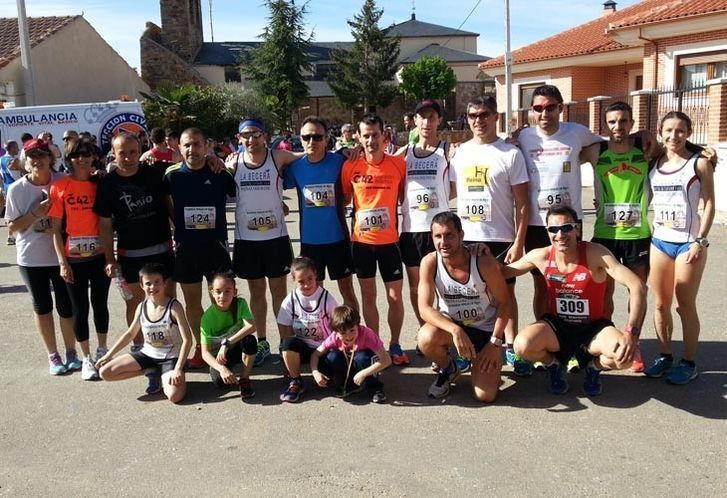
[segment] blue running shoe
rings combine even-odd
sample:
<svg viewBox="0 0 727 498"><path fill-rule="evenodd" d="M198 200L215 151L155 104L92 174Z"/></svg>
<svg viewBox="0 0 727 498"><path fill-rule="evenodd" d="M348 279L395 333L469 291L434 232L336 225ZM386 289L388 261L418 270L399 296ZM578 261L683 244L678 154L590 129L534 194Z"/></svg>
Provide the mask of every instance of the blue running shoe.
<svg viewBox="0 0 727 498"><path fill-rule="evenodd" d="M157 394L163 390L161 376L158 369L154 369L153 371L146 374L148 380L148 384L145 392L149 395Z"/></svg>
<svg viewBox="0 0 727 498"><path fill-rule="evenodd" d="M658 356L654 361L652 365L648 368L644 370L644 374L648 377L653 378L658 378L669 372L673 364L673 360L670 358L662 356Z"/></svg>
<svg viewBox="0 0 727 498"><path fill-rule="evenodd" d="M471 362L470 360L466 358L461 356L457 356L455 360L455 362L461 373L464 373L470 370L471 366Z"/></svg>
<svg viewBox="0 0 727 498"><path fill-rule="evenodd" d="M77 371L82 369L82 363L78 357L75 348L70 350L66 350L66 361L65 366L68 372Z"/></svg>
<svg viewBox="0 0 727 498"><path fill-rule="evenodd" d="M305 388L303 382L301 378L291 379L288 387L284 393L280 397L281 401L285 402L292 403L298 402L302 393L305 392Z"/></svg>
<svg viewBox="0 0 727 498"><path fill-rule="evenodd" d="M599 396L602 392L601 371L589 364L585 370L585 376L583 385L583 389L584 393L588 396Z"/></svg>
<svg viewBox="0 0 727 498"><path fill-rule="evenodd" d="M62 361L60 355L56 352L48 357L49 369L49 373L55 376L64 374L67 372L67 368Z"/></svg>
<svg viewBox="0 0 727 498"><path fill-rule="evenodd" d="M666 374L666 379L670 384L681 385L687 384L698 376L698 372L696 367L688 364L682 360L675 366L670 369Z"/></svg>
<svg viewBox="0 0 727 498"><path fill-rule="evenodd" d="M526 377L532 375L533 371L533 365L529 362L524 360L515 353L513 349L508 348L505 353L507 364L513 367L513 371L517 376Z"/></svg>
<svg viewBox="0 0 727 498"><path fill-rule="evenodd" d="M550 377L550 384L549 389L551 393L559 395L567 392L569 388L567 380L565 378L563 366L558 362L549 365L545 367L548 372Z"/></svg>
<svg viewBox="0 0 727 498"><path fill-rule="evenodd" d="M265 360L271 356L270 346L267 340L263 339L263 340L258 341L257 347L257 351L256 356L254 362L254 367L260 366L264 364Z"/></svg>
<svg viewBox="0 0 727 498"><path fill-rule="evenodd" d="M410 361L407 354L401 348L400 344L391 344L389 351L393 364L397 366L404 366L410 364Z"/></svg>

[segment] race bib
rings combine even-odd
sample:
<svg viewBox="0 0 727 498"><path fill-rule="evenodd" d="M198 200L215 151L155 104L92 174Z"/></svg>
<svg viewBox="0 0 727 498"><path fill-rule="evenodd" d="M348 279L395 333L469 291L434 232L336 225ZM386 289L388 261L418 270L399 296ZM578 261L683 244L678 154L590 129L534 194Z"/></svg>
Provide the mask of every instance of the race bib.
<svg viewBox="0 0 727 498"><path fill-rule="evenodd" d="M654 213L654 224L665 228L682 229L686 227L686 212L684 204L675 204L659 203L653 205Z"/></svg>
<svg viewBox="0 0 727 498"><path fill-rule="evenodd" d="M306 207L326 207L335 205L335 195L334 184L330 183L324 184L311 184L303 188L303 193Z"/></svg>
<svg viewBox="0 0 727 498"><path fill-rule="evenodd" d="M294 333L298 337L318 342L324 341L323 331L319 320L304 321L299 319L295 319L293 325Z"/></svg>
<svg viewBox="0 0 727 498"><path fill-rule="evenodd" d="M51 219L48 217L44 217L37 220L33 225L33 231L37 233L45 233L50 231L52 226Z"/></svg>
<svg viewBox="0 0 727 498"><path fill-rule="evenodd" d="M439 201L434 188L422 187L409 192L407 200L411 210L415 211L418 210L426 211L430 209L434 209L439 207Z"/></svg>
<svg viewBox="0 0 727 498"><path fill-rule="evenodd" d="M153 347L162 347L167 345L167 338L164 333L164 330L156 330L152 331L148 331L146 334L146 343Z"/></svg>
<svg viewBox="0 0 727 498"><path fill-rule="evenodd" d="M481 199L463 199L461 203L458 203L458 215L461 219L473 222L487 222L492 221L491 203L491 199L487 198Z"/></svg>
<svg viewBox="0 0 727 498"><path fill-rule="evenodd" d="M589 302L587 299L567 298L556 298L556 308L558 316L563 316L583 318L587 318L589 315Z"/></svg>
<svg viewBox="0 0 727 498"><path fill-rule="evenodd" d="M637 203L606 203L604 206L604 218L606 226L623 228L634 227L641 227L641 206Z"/></svg>
<svg viewBox="0 0 727 498"><path fill-rule="evenodd" d="M214 207L210 206L204 206L202 207L185 207L184 210L185 228L189 230L206 230L215 228L216 220L216 211Z"/></svg>
<svg viewBox="0 0 727 498"><path fill-rule="evenodd" d="M276 228L278 225L278 221L273 211L269 210L253 212L248 213L247 222L247 227L249 230L260 231L262 232Z"/></svg>
<svg viewBox="0 0 727 498"><path fill-rule="evenodd" d="M101 251L100 237L96 236L77 237L71 236L68 240L68 256L78 258L86 258L100 253Z"/></svg>
<svg viewBox="0 0 727 498"><path fill-rule="evenodd" d="M466 326L471 326L484 316L484 309L480 306L474 305L476 306L457 306L450 310L451 318L461 323Z"/></svg>
<svg viewBox="0 0 727 498"><path fill-rule="evenodd" d="M373 209L367 209L359 211L356 214L357 221L361 232L376 232L387 229L391 226L388 210L387 208L375 208Z"/></svg>
<svg viewBox="0 0 727 498"><path fill-rule="evenodd" d="M571 206L571 198L569 192L566 191L560 188L555 188L553 189L544 189L539 192L538 197L538 208L545 211L553 207L564 206Z"/></svg>

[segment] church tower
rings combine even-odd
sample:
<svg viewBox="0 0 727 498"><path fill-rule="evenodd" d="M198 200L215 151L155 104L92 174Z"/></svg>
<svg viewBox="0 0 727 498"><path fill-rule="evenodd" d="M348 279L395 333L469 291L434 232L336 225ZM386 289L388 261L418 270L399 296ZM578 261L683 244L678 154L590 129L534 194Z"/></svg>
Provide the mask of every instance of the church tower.
<svg viewBox="0 0 727 498"><path fill-rule="evenodd" d="M161 32L162 44L177 54L187 62L191 62L196 55L203 41L203 33L201 9L201 0L160 0L161 20Z"/></svg>

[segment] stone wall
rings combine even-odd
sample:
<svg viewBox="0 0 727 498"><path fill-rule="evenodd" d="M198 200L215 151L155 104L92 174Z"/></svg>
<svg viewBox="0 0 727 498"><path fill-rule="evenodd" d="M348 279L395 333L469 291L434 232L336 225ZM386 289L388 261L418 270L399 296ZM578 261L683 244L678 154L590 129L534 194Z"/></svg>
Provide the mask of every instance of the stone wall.
<svg viewBox="0 0 727 498"><path fill-rule="evenodd" d="M140 40L141 62L141 71L143 80L153 89L161 83L166 81L173 82L177 84L190 83L204 85L209 83L185 61L177 55L153 39L156 32L147 22L148 27Z"/></svg>
<svg viewBox="0 0 727 498"><path fill-rule="evenodd" d="M160 8L162 28L162 44L181 57L185 61L190 62L194 59L203 41L203 35L201 9L201 0L160 0Z"/></svg>

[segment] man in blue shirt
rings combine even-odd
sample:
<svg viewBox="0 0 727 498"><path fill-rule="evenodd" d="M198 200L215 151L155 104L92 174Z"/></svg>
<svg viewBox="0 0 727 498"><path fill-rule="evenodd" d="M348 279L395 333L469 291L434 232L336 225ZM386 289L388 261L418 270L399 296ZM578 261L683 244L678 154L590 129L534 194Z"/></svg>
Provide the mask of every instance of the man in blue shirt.
<svg viewBox="0 0 727 498"><path fill-rule="evenodd" d="M300 135L306 156L294 161L284 172L284 189L296 188L298 193L300 220L301 255L309 257L316 263L317 279L322 282L325 278L325 269L328 268L329 277L337 282L345 304L358 310L358 302L354 292L352 282L353 268L349 237L343 209L343 197L340 181L340 174L345 157L327 151L328 130L325 121L316 116L308 116L303 120Z"/></svg>

